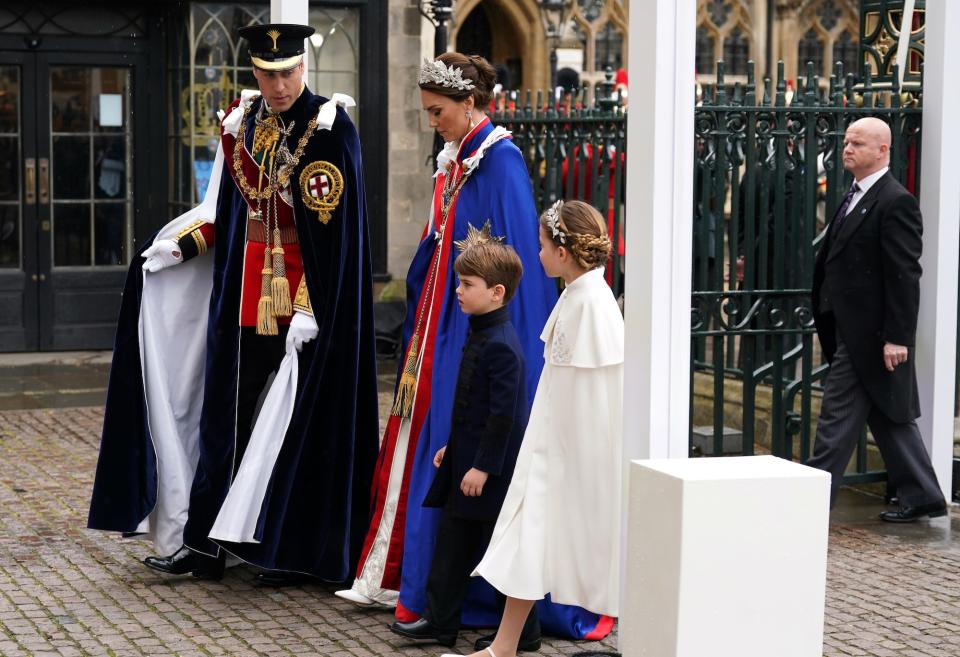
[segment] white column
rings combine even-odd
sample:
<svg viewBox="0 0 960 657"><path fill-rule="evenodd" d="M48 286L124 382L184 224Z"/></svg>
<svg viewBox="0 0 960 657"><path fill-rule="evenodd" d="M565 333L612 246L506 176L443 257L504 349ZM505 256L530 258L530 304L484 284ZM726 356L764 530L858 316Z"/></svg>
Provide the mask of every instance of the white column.
<svg viewBox="0 0 960 657"><path fill-rule="evenodd" d="M690 371L690 337L694 114L696 0L633 0L630 7L630 35L629 68L632 88L627 135L625 303L624 443L625 459L687 457L688 450Z"/></svg>
<svg viewBox="0 0 960 657"><path fill-rule="evenodd" d="M271 0L270 23L280 23L304 25L309 25L309 0ZM308 80L308 72L310 61L310 51L309 44L306 44L306 50L304 58L304 82ZM318 91L313 89L314 92Z"/></svg>
<svg viewBox="0 0 960 657"><path fill-rule="evenodd" d="M271 0L271 8L270 17L271 23L280 23L308 25L308 0Z"/></svg>
<svg viewBox="0 0 960 657"><path fill-rule="evenodd" d="M958 259L960 244L960 187L957 183L956 160L960 147L960 124L953 113L960 104L960 88L957 84L956 63L960 57L960 3L938 1L928 3L926 9L926 38L925 49L920 202L924 223L921 289L916 354L919 391L922 415L918 423L946 499L950 501L951 469L954 425L953 420L956 356Z"/></svg>

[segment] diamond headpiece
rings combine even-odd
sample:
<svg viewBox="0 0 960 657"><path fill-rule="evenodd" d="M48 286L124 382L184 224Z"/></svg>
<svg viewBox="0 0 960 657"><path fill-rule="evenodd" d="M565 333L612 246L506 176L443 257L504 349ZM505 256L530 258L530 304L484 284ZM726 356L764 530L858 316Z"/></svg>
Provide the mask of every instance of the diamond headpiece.
<svg viewBox="0 0 960 657"><path fill-rule="evenodd" d="M463 252L472 247L482 244L494 242L504 242L504 236L492 236L491 221L489 218L484 224L482 228L478 230L476 227L468 223L467 235L464 240L453 241L459 251Z"/></svg>
<svg viewBox="0 0 960 657"><path fill-rule="evenodd" d="M560 228L560 217L559 212L563 205L563 199L558 200L549 208L544 213L547 224L551 231L553 237L559 240L562 245L565 245L567 236Z"/></svg>
<svg viewBox="0 0 960 657"><path fill-rule="evenodd" d="M423 63L420 70L419 79L420 84L428 83L460 90L467 91L473 90L475 85L473 81L463 77L461 68L448 66L439 60L434 60L424 59Z"/></svg>

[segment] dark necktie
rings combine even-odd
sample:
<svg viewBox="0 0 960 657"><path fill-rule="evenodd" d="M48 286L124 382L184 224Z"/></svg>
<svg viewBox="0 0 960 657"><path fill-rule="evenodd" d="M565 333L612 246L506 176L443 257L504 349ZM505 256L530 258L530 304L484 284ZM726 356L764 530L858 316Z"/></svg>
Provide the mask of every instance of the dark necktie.
<svg viewBox="0 0 960 657"><path fill-rule="evenodd" d="M840 228L850 206L854 196L861 190L859 186L855 181L844 197L840 206L837 211L834 221L837 225L837 229Z"/></svg>

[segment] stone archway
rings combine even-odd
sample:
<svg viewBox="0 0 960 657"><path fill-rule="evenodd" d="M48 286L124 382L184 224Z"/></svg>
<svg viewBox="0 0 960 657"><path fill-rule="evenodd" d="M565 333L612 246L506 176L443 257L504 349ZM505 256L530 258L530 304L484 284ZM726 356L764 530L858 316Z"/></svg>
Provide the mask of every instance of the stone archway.
<svg viewBox="0 0 960 657"><path fill-rule="evenodd" d="M451 46L459 50L458 38L462 29L465 42L475 47L477 37L483 38L483 22L489 23L490 43L485 45L486 52L477 48L480 55L489 52L491 63L505 65L511 74L510 87L524 89L547 88L549 75L546 45L536 0L465 0L456 4L450 35Z"/></svg>

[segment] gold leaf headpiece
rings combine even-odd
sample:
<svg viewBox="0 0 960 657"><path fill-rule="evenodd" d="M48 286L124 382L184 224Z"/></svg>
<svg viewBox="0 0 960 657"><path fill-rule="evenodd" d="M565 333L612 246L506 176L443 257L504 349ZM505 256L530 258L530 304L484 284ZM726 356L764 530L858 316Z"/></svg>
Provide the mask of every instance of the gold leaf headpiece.
<svg viewBox="0 0 960 657"><path fill-rule="evenodd" d="M484 224L480 230L468 222L467 236L462 240L453 242L461 253L470 248L481 244L493 242L504 242L504 236L496 236L492 235L491 222L489 218Z"/></svg>

